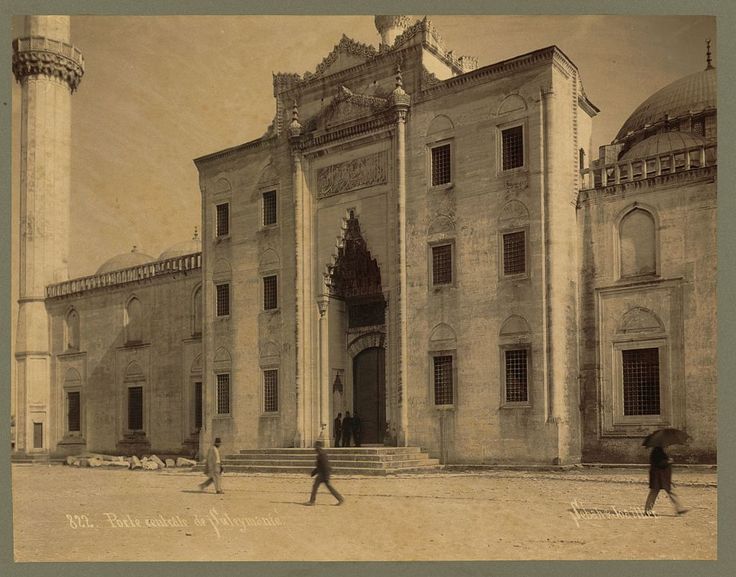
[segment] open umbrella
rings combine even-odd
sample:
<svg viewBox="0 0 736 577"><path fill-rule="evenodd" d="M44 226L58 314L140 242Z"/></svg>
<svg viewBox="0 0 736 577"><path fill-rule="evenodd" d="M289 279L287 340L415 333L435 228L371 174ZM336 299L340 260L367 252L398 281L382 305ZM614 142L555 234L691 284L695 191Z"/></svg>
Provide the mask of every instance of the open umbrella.
<svg viewBox="0 0 736 577"><path fill-rule="evenodd" d="M642 443L643 446L650 447L664 447L676 444L684 444L690 438L688 434L681 430L673 428L664 428L656 431L647 436Z"/></svg>

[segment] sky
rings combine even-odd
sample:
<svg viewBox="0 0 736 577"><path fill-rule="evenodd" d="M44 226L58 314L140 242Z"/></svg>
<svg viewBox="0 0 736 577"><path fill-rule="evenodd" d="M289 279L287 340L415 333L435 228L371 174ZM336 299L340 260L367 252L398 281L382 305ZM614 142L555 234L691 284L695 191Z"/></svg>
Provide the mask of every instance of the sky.
<svg viewBox="0 0 736 577"><path fill-rule="evenodd" d="M72 16L71 42L83 52L87 71L72 101L72 144L70 277L92 275L105 260L136 245L140 251L155 257L175 243L191 238L201 219L198 176L192 159L260 137L273 119L275 107L272 91L272 72L312 72L344 35L377 47L379 39L372 16ZM705 68L705 39L712 38L714 63L718 56L714 18L691 16L442 16L429 16L448 46L457 55L476 56L480 67L555 44L577 65L588 97L601 111L594 121L593 146L609 143L632 111L652 93L676 79ZM19 85L13 84L13 200L17 212L20 100ZM13 37L21 33L22 21L15 17Z"/></svg>

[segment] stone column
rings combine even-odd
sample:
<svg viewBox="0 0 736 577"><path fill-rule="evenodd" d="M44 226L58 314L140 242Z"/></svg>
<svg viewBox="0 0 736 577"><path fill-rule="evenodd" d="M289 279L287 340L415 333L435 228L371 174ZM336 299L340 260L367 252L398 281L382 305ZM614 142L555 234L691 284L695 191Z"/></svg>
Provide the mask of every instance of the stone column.
<svg viewBox="0 0 736 577"><path fill-rule="evenodd" d="M399 381L401 405L400 410L401 417L400 422L398 445L408 445L409 439L408 406L408 338L407 295L408 282L407 277L407 252L406 213L406 145L405 138L406 121L411 101L409 95L403 90L400 66L396 68L396 87L389 99L390 104L395 114L396 124L396 157L395 161L397 182L399 237L399 293L398 297L399 307L398 339L399 347Z"/></svg>
<svg viewBox="0 0 736 577"><path fill-rule="evenodd" d="M69 248L71 96L78 86L85 70L81 52L70 44L70 18L66 16L27 16L24 25L24 36L13 41L13 72L21 87L21 142L19 303L15 350L16 366L17 452L47 452L56 442L48 437L55 428L49 420L51 374L49 321L44 302L46 285L66 280ZM34 428L42 433L41 447L33 447Z"/></svg>
<svg viewBox="0 0 736 577"><path fill-rule="evenodd" d="M317 303L319 311L320 360L319 369L319 395L320 403L318 440L322 442L324 447L329 447L331 438L329 426L331 417L330 406L330 369L329 340L329 319L328 314L330 298L328 294L324 293L318 297Z"/></svg>

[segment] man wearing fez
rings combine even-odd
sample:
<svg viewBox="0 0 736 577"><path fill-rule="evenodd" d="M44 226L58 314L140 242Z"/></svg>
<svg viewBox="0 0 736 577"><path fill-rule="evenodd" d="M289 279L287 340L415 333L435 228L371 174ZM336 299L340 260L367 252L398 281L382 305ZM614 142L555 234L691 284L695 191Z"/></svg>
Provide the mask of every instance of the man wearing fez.
<svg viewBox="0 0 736 577"><path fill-rule="evenodd" d="M221 462L221 458L219 450L221 443L221 439L216 437L212 446L209 448L205 464L205 474L208 478L203 483L199 484L200 490L204 491L210 484L214 483L217 495L224 493L221 486L221 478L223 470Z"/></svg>
<svg viewBox="0 0 736 577"><path fill-rule="evenodd" d="M342 422L342 447L349 447L352 435L352 419L349 411L346 411L346 415Z"/></svg>

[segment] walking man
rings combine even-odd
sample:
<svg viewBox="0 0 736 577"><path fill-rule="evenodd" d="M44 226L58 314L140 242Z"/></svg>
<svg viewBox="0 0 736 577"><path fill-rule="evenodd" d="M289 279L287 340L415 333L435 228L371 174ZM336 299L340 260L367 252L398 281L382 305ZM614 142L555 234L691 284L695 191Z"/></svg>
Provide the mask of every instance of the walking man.
<svg viewBox="0 0 736 577"><path fill-rule="evenodd" d="M672 469L671 465L673 461L666 453L662 447L656 446L651 450L650 457L649 486L650 490L645 505L645 513L651 513L653 507L660 490L665 490L669 497L675 509L677 515L683 515L688 509L684 508L677 498L672 488L671 475L672 477Z"/></svg>
<svg viewBox="0 0 736 577"><path fill-rule="evenodd" d="M352 434L352 419L349 411L346 411L346 414L342 422L342 447L349 447Z"/></svg>
<svg viewBox="0 0 736 577"><path fill-rule="evenodd" d="M203 483L199 484L200 490L204 491L210 484L214 483L217 495L225 492L222 489L221 482L222 468L219 448L221 444L221 439L216 437L212 446L209 448L205 464L205 474L208 478Z"/></svg>
<svg viewBox="0 0 736 577"><path fill-rule="evenodd" d="M340 447L340 443L342 435L342 413L339 413L334 421L334 447Z"/></svg>
<svg viewBox="0 0 736 577"><path fill-rule="evenodd" d="M315 444L316 458L316 466L310 475L315 477L312 489L310 499L305 505L311 506L315 505L316 497L318 489L321 483L324 483L328 489L337 500L337 505L343 505L344 499L336 489L332 485L330 481L331 472L331 468L327 454L324 452L322 443L318 440Z"/></svg>

